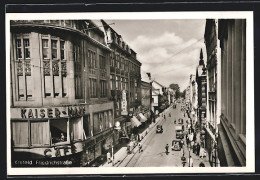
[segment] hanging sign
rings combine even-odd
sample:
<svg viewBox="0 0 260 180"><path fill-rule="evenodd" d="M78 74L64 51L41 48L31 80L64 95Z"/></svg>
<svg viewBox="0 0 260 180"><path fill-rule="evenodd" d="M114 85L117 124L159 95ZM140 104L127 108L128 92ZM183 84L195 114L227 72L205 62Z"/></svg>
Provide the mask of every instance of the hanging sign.
<svg viewBox="0 0 260 180"><path fill-rule="evenodd" d="M121 107L122 111L121 110L121 115L128 115L127 106L127 105L126 90L123 90L122 93Z"/></svg>

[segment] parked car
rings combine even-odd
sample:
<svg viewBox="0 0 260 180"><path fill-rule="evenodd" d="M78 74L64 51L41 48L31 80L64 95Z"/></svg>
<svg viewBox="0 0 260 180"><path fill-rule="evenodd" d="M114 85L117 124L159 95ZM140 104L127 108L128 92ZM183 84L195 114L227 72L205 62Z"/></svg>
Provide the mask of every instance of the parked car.
<svg viewBox="0 0 260 180"><path fill-rule="evenodd" d="M172 145L171 149L175 151L180 151L181 149L180 142L181 141L177 139L172 141Z"/></svg>
<svg viewBox="0 0 260 180"><path fill-rule="evenodd" d="M178 119L178 124L183 124L183 119L181 118Z"/></svg>
<svg viewBox="0 0 260 180"><path fill-rule="evenodd" d="M157 125L156 132L157 133L163 133L163 129L162 125Z"/></svg>

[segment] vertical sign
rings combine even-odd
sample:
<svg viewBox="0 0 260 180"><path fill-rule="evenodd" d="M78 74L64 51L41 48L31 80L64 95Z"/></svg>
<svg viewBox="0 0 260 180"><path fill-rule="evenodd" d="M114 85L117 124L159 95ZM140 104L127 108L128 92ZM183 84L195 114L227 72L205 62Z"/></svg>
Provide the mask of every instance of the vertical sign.
<svg viewBox="0 0 260 180"><path fill-rule="evenodd" d="M123 90L122 93L121 110L122 108L121 115L128 115L127 106L126 91L127 90Z"/></svg>

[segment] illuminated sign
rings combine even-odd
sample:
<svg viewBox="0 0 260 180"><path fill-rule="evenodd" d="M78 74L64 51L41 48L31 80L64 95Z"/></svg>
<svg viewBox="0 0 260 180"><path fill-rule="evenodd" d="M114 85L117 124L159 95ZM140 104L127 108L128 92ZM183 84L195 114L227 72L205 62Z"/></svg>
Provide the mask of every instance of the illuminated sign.
<svg viewBox="0 0 260 180"><path fill-rule="evenodd" d="M121 110L122 108L121 115L128 115L127 106L127 105L126 90L123 90L122 93Z"/></svg>

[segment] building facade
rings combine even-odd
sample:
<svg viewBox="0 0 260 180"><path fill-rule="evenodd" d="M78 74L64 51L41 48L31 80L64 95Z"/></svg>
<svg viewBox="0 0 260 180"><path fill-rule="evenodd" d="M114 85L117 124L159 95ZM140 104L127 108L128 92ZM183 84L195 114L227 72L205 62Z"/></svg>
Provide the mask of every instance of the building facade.
<svg viewBox="0 0 260 180"><path fill-rule="evenodd" d="M121 137L128 138L132 133L132 128L140 125L139 123L135 123L139 114L141 111L141 72L140 74L141 63L137 59L137 54L123 39L121 35L117 33L114 29L103 20L101 20L104 30L105 34L105 38L109 47L112 51L110 55L110 80L111 98L114 102L115 114L115 122L119 122L122 130L117 137L117 142ZM125 100L126 107L122 108L122 94L124 93L126 97ZM130 119L133 117L134 121ZM127 116L130 114L131 117Z"/></svg>
<svg viewBox="0 0 260 180"><path fill-rule="evenodd" d="M219 128L219 136L218 141L219 157L221 166L246 166L246 20L242 19L218 19L218 39L220 40L221 56L221 112Z"/></svg>
<svg viewBox="0 0 260 180"><path fill-rule="evenodd" d="M202 146L206 147L205 146L205 141L204 143L205 137L205 133L204 129L206 121L206 116L207 108L206 110L207 104L207 93L206 95L207 89L207 82L206 67L204 63L202 50L201 48L199 66L197 67L196 74L196 80L198 87L198 109L197 114L198 120L196 124L196 126L200 131L202 143Z"/></svg>
<svg viewBox="0 0 260 180"><path fill-rule="evenodd" d="M74 157L71 166L85 165L104 155L113 141L114 111L113 102L109 100L110 94L110 86L108 85L110 73L109 62L110 54L111 50L106 46L104 39L104 33L90 20L41 20L37 21L11 21L11 57L10 61L11 91L11 116L12 160L31 158L65 158ZM13 163L14 166L18 165ZM81 160L85 158L83 162Z"/></svg>
<svg viewBox="0 0 260 180"><path fill-rule="evenodd" d="M204 36L207 54L207 82L208 86L207 93L208 97L207 102L207 120L205 130L206 128L206 146L208 150L210 155L209 160L212 166L219 166L218 154L217 149L218 126L220 122L220 92L221 90L219 84L218 86L218 81L220 81L220 67L219 44L217 34L218 25L216 20L212 19L207 19L206 22L205 32Z"/></svg>
<svg viewBox="0 0 260 180"><path fill-rule="evenodd" d="M141 109L142 113L146 118L150 123L151 121L151 117L150 119L151 111L150 113L151 109L151 88L152 88L150 83L143 81L141 81L141 105L142 103Z"/></svg>

